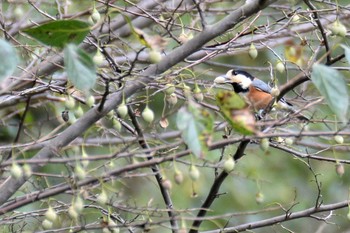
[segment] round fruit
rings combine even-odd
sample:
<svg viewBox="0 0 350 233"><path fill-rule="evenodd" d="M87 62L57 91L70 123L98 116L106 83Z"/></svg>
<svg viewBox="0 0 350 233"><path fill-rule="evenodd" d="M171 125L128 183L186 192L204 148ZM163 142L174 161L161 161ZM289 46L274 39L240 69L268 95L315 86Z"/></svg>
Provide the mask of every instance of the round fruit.
<svg viewBox="0 0 350 233"><path fill-rule="evenodd" d="M93 22L97 23L101 18L101 16L97 9L95 8L94 8L91 15L91 20L92 18Z"/></svg>
<svg viewBox="0 0 350 233"><path fill-rule="evenodd" d="M166 98L167 103L171 106L174 106L177 102L178 101L177 96L175 93L170 94L172 95L167 95Z"/></svg>
<svg viewBox="0 0 350 233"><path fill-rule="evenodd" d="M115 111L113 110L111 110L111 111L107 113L107 117L110 118L114 116L115 115Z"/></svg>
<svg viewBox="0 0 350 233"><path fill-rule="evenodd" d="M291 138L289 137L285 139L286 146L287 145L289 145L290 146L294 144L294 140Z"/></svg>
<svg viewBox="0 0 350 233"><path fill-rule="evenodd" d="M278 87L273 87L271 90L271 94L273 97L277 97L280 93L280 89L279 91Z"/></svg>
<svg viewBox="0 0 350 233"><path fill-rule="evenodd" d="M258 56L258 52L254 44L252 42L248 51L249 55L252 59L254 59Z"/></svg>
<svg viewBox="0 0 350 233"><path fill-rule="evenodd" d="M97 200L98 203L102 204L106 204L108 201L108 196L107 194L103 189L102 192L98 195Z"/></svg>
<svg viewBox="0 0 350 233"><path fill-rule="evenodd" d="M97 49L96 53L93 58L93 62L98 66L101 66L102 65L104 61L104 57L102 53L101 53L99 49Z"/></svg>
<svg viewBox="0 0 350 233"><path fill-rule="evenodd" d="M77 219L79 217L79 213L77 212L73 206L70 206L68 210L68 213L72 218Z"/></svg>
<svg viewBox="0 0 350 233"><path fill-rule="evenodd" d="M172 184L170 180L168 179L164 179L162 182L162 186L167 190L171 190L172 186Z"/></svg>
<svg viewBox="0 0 350 233"><path fill-rule="evenodd" d="M183 86L183 92L185 97L189 97L191 94L191 88L187 85L184 83Z"/></svg>
<svg viewBox="0 0 350 233"><path fill-rule="evenodd" d="M268 150L269 146L269 140L267 138L263 138L262 140L261 138L260 145L261 149L265 152Z"/></svg>
<svg viewBox="0 0 350 233"><path fill-rule="evenodd" d="M82 198L79 196L77 196L73 204L73 207L75 210L76 211L79 213L83 210L84 206L84 204Z"/></svg>
<svg viewBox="0 0 350 233"><path fill-rule="evenodd" d="M75 175L79 178L78 179L82 180L82 179L86 178L86 172L84 168L79 164L77 164L75 168L75 172L74 170Z"/></svg>
<svg viewBox="0 0 350 233"><path fill-rule="evenodd" d="M264 200L264 196L263 193L259 192L256 194L256 200L257 204L261 204Z"/></svg>
<svg viewBox="0 0 350 233"><path fill-rule="evenodd" d="M336 173L339 175L337 176L343 177L341 176L345 173L345 169L343 165L344 164L339 163L336 163Z"/></svg>
<svg viewBox="0 0 350 233"><path fill-rule="evenodd" d="M16 19L21 19L23 17L24 13L24 11L22 7L18 6L16 7L15 8L13 13Z"/></svg>
<svg viewBox="0 0 350 233"><path fill-rule="evenodd" d="M119 115L121 118L125 118L126 114L127 116L128 110L128 109L124 102L122 103L118 106L117 111Z"/></svg>
<svg viewBox="0 0 350 233"><path fill-rule="evenodd" d="M22 167L24 174L26 178L29 178L32 174L31 166L27 164L24 164Z"/></svg>
<svg viewBox="0 0 350 233"><path fill-rule="evenodd" d="M46 229L52 229L53 225L53 223L47 219L45 219L42 223L43 228Z"/></svg>
<svg viewBox="0 0 350 233"><path fill-rule="evenodd" d="M344 138L340 135L336 135L335 134L334 139L338 144L343 144L344 142Z"/></svg>
<svg viewBox="0 0 350 233"><path fill-rule="evenodd" d="M80 118L82 115L83 117L84 111L81 106L79 106L74 110L74 114L76 118Z"/></svg>
<svg viewBox="0 0 350 233"><path fill-rule="evenodd" d="M298 14L295 14L292 18L292 22L299 22L300 20L300 18Z"/></svg>
<svg viewBox="0 0 350 233"><path fill-rule="evenodd" d="M68 96L65 101L65 107L70 110L72 110L75 106L75 101L72 97Z"/></svg>
<svg viewBox="0 0 350 233"><path fill-rule="evenodd" d="M347 33L347 29L341 22L337 20L338 21L336 21L332 24L331 25L329 29L330 29L333 34L338 36L345 37Z"/></svg>
<svg viewBox="0 0 350 233"><path fill-rule="evenodd" d="M190 167L189 175L192 181L195 181L199 179L200 175L200 173L197 167L193 165Z"/></svg>
<svg viewBox="0 0 350 233"><path fill-rule="evenodd" d="M165 87L165 93L168 95L170 95L174 93L176 89L174 85L172 84L166 84Z"/></svg>
<svg viewBox="0 0 350 233"><path fill-rule="evenodd" d="M159 63L157 62L161 61L162 57L161 53L159 51L155 50L152 49L149 53L149 58L152 64L153 63Z"/></svg>
<svg viewBox="0 0 350 233"><path fill-rule="evenodd" d="M23 175L23 171L21 166L14 162L14 164L13 162L11 168L10 172L12 176L16 179L18 179L22 177Z"/></svg>
<svg viewBox="0 0 350 233"><path fill-rule="evenodd" d="M183 174L181 171L177 170L176 172L175 170L174 179L176 184L180 184L182 183L184 179Z"/></svg>
<svg viewBox="0 0 350 233"><path fill-rule="evenodd" d="M85 150L86 149L82 149L82 158L85 159L81 161L81 163L85 169L89 164L89 162L88 157L89 157Z"/></svg>
<svg viewBox="0 0 350 233"><path fill-rule="evenodd" d="M232 157L229 157L224 163L223 167L225 172L228 173L229 173L233 170L235 166L235 162Z"/></svg>
<svg viewBox="0 0 350 233"><path fill-rule="evenodd" d="M154 112L147 106L146 106L141 115L142 115L142 117L145 121L149 123L153 122L154 118Z"/></svg>
<svg viewBox="0 0 350 233"><path fill-rule="evenodd" d="M48 209L45 213L45 218L50 221L53 222L57 219L57 214L54 209L53 209L50 205Z"/></svg>
<svg viewBox="0 0 350 233"><path fill-rule="evenodd" d="M285 71L285 64L284 66L283 62L279 61L276 63L276 67L275 67L278 72L280 73L284 73Z"/></svg>
<svg viewBox="0 0 350 233"><path fill-rule="evenodd" d="M122 126L119 120L114 118L113 117L112 125L113 123L113 128L119 132L121 131Z"/></svg>
<svg viewBox="0 0 350 233"><path fill-rule="evenodd" d="M197 84L196 84L194 89L193 91L193 95L194 99L198 101L199 102L203 101L204 97L204 96L201 90Z"/></svg>

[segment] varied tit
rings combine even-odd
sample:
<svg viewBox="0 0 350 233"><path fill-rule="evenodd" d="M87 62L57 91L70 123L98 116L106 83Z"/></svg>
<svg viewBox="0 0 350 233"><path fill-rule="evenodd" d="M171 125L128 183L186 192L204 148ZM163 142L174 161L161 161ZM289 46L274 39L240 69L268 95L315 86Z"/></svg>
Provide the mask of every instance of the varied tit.
<svg viewBox="0 0 350 233"><path fill-rule="evenodd" d="M245 71L239 70L234 70L230 70L224 75L217 77L214 82L219 83L224 83L231 84L235 92L241 94L245 99L250 106L256 111L263 111L268 105L272 101L273 97L271 93L272 88L269 85ZM296 111L292 108L292 104L288 103L283 97L278 102L276 106L279 110L280 109L286 110L292 112ZM302 116L297 116L299 118L303 118L304 121L306 118Z"/></svg>

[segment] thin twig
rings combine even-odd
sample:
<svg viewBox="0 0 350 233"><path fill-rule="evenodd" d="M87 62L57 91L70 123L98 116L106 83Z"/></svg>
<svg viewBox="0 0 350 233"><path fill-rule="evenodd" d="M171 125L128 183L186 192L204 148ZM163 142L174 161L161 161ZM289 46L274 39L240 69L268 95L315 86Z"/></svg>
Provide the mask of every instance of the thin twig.
<svg viewBox="0 0 350 233"><path fill-rule="evenodd" d="M163 178L157 165L153 165L152 167L151 165L152 172L154 173L164 201L166 205L167 209L169 209L168 213L170 220L172 231L174 233L178 232L178 224L176 220L175 219L175 213L173 210L173 203L169 192L163 185ZM134 126L139 138L138 142L143 149L149 150L151 149L144 137L143 131L137 119L131 106L129 104L128 107L128 113ZM151 155L155 153L155 151L150 152L146 153L147 157L148 160L152 160L153 156Z"/></svg>
<svg viewBox="0 0 350 233"><path fill-rule="evenodd" d="M329 45L325 31L321 22L318 16L317 10L315 6L308 0L304 0L305 4L312 10L312 14L321 33L323 40L324 45L325 45L327 56L327 63L331 61L332 60L331 58Z"/></svg>

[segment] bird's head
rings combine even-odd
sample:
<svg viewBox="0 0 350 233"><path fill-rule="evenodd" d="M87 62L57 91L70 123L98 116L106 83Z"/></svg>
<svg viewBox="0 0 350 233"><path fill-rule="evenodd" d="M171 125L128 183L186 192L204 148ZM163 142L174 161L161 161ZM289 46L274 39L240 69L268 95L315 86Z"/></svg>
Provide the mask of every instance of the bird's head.
<svg viewBox="0 0 350 233"><path fill-rule="evenodd" d="M231 84L233 87L235 92L238 93L243 92L247 92L254 79L254 77L247 72L246 71L230 69L225 75L222 75L218 77L214 80L214 82L219 83Z"/></svg>

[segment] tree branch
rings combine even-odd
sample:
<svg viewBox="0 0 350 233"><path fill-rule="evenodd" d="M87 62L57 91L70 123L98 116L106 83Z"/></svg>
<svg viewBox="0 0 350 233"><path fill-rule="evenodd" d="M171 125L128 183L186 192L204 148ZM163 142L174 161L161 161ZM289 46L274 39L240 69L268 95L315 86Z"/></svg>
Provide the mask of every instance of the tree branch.
<svg viewBox="0 0 350 233"><path fill-rule="evenodd" d="M277 223L279 223L296 219L306 217L310 217L314 214L323 212L337 210L335 209L347 208L349 204L349 201L344 201L340 202L326 205L322 205L317 208L313 207L308 209L292 213L292 212L271 218L259 221L244 224L233 227L230 227L222 229L202 232L203 233L233 233L246 231L263 227L275 225Z"/></svg>
<svg viewBox="0 0 350 233"><path fill-rule="evenodd" d="M197 215L197 220L194 221L190 230L189 233L194 233L198 232L199 227L203 221L202 217L204 217L212 204L217 197L217 195L221 185L226 178L226 177L230 174L225 171L222 171L218 177L215 180L211 188L205 201L202 205ZM249 144L250 140L243 140L239 145L234 156L232 157L236 160L237 160L243 156L246 146Z"/></svg>

